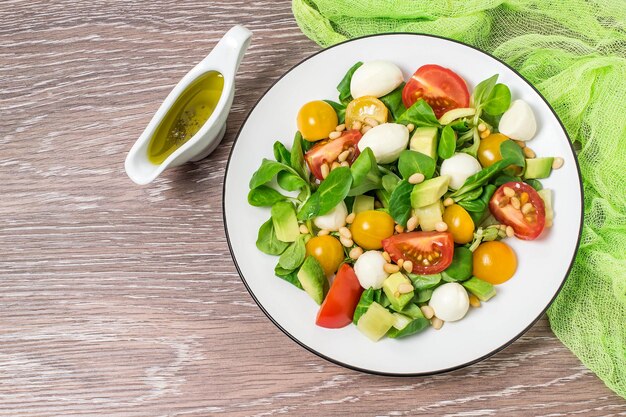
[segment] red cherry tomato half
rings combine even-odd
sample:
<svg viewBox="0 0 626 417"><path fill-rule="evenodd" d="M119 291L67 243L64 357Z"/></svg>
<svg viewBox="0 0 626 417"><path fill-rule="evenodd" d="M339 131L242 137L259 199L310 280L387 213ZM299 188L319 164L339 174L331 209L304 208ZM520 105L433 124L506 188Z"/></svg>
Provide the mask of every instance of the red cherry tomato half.
<svg viewBox="0 0 626 417"><path fill-rule="evenodd" d="M310 170L317 179L322 180L321 168L322 164L331 164L336 161L339 155L346 150L351 150L350 154L346 161L351 165L358 156L359 152L357 145L362 136L360 130L350 130L345 132L338 138L325 140L318 143L305 153L305 159Z"/></svg>
<svg viewBox="0 0 626 417"><path fill-rule="evenodd" d="M403 104L408 108L420 99L424 99L431 107L438 118L448 111L457 108L464 108L469 106L470 95L466 83L461 77L451 70L438 65L430 64L419 68L404 86L402 94Z"/></svg>
<svg viewBox="0 0 626 417"><path fill-rule="evenodd" d="M384 250L388 253L393 261L396 262L400 259L412 261L413 266L412 273L428 275L438 273L444 270L451 264L454 250L454 243L452 234L448 232L430 232L416 231L418 232L401 233L388 238L382 241Z"/></svg>
<svg viewBox="0 0 626 417"><path fill-rule="evenodd" d="M328 328L339 328L344 327L352 322L354 312L359 301L363 290L352 267L344 263L339 269L336 275L328 293L321 306L317 316L316 323L318 326Z"/></svg>
<svg viewBox="0 0 626 417"><path fill-rule="evenodd" d="M532 240L537 238L541 233L545 226L545 206L543 201L535 189L523 182L510 182L504 184L495 192L490 201L489 206L490 211L499 222L513 228L516 237L525 240ZM507 188L513 191L505 191ZM517 203L512 199L517 199Z"/></svg>

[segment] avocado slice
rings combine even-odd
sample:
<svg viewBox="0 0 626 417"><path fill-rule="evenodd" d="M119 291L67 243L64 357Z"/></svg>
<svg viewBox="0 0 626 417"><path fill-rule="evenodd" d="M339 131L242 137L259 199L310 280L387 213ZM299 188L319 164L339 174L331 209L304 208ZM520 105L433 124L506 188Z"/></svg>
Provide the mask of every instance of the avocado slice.
<svg viewBox="0 0 626 417"><path fill-rule="evenodd" d="M553 206L552 201L552 190L548 189L543 189L538 192L539 196L541 197L544 203L545 211L545 227L551 227L553 222L554 214Z"/></svg>
<svg viewBox="0 0 626 417"><path fill-rule="evenodd" d="M486 301L496 295L496 291L494 286L490 283L475 277L471 277L470 279L465 281L461 283L469 292L477 297L482 301Z"/></svg>
<svg viewBox="0 0 626 417"><path fill-rule="evenodd" d="M322 303L329 289L329 283L318 261L313 256L307 256L303 264L297 274L297 277L302 287L319 306Z"/></svg>
<svg viewBox="0 0 626 417"><path fill-rule="evenodd" d="M414 291L412 289L410 292L401 294L398 289L401 284L409 284L412 288L412 283L405 275L400 272L392 274L384 280L382 289L389 300L391 304L392 309L396 311L401 311L412 299L414 295Z"/></svg>
<svg viewBox="0 0 626 417"><path fill-rule="evenodd" d="M414 215L417 216L422 231L431 231L435 230L436 223L443 221L442 217L443 211L441 200L437 200L437 201L429 205L422 207L414 209Z"/></svg>
<svg viewBox="0 0 626 417"><path fill-rule="evenodd" d="M438 131L437 127L417 127L414 131L410 141L410 150L420 152L436 160L437 159Z"/></svg>
<svg viewBox="0 0 626 417"><path fill-rule="evenodd" d="M273 205L271 211L271 216L275 232L277 239L283 242L295 242L300 234L299 227L294 207L292 203L285 201L278 202Z"/></svg>
<svg viewBox="0 0 626 417"><path fill-rule="evenodd" d="M356 214L363 211L374 210L374 205L375 199L373 196L363 195L359 195L355 197L352 208L352 212Z"/></svg>
<svg viewBox="0 0 626 417"><path fill-rule="evenodd" d="M396 320L393 314L376 302L372 302L365 313L360 317L357 324L357 328L369 338L373 341L377 341L384 336L391 327L395 324Z"/></svg>
<svg viewBox="0 0 626 417"><path fill-rule="evenodd" d="M439 120L440 124L445 126L460 118L472 116L476 114L476 108L457 108L449 111L443 114Z"/></svg>
<svg viewBox="0 0 626 417"><path fill-rule="evenodd" d="M415 185L411 193L411 204L413 208L418 208L430 205L436 202L446 193L450 179L448 176L439 176Z"/></svg>
<svg viewBox="0 0 626 417"><path fill-rule="evenodd" d="M540 158L526 159L526 169L524 175L525 179L540 179L549 177L552 169L553 157L542 157Z"/></svg>

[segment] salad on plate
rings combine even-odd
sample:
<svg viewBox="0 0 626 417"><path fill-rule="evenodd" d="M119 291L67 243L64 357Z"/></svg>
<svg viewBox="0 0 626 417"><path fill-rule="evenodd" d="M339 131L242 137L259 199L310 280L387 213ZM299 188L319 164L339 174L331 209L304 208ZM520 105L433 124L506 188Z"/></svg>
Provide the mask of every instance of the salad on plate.
<svg viewBox="0 0 626 417"><path fill-rule="evenodd" d="M297 114L297 131L290 150L280 141L273 143L274 160L264 159L250 181L249 204L269 208L269 218L259 229L256 247L268 255L278 256L274 274L307 293L320 306L315 323L324 328L341 328L353 323L365 335L375 342L383 337L402 338L464 318L471 306L476 308L496 295L496 286L514 277L519 259L505 239L535 240L553 224L552 193L539 182L564 164L562 157L538 157L526 143L536 135L537 125L532 108L523 99L512 100L510 89L495 75L477 84L471 94L464 79L452 70L435 64L423 65L405 82L402 72L394 63L380 60L354 64L338 84L339 101L319 100L304 104Z"/></svg>

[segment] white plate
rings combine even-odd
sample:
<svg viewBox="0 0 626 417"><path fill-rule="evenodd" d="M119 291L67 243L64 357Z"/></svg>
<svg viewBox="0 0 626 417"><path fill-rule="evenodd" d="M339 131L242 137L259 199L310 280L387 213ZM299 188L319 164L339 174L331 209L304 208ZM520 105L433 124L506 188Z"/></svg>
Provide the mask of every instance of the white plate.
<svg viewBox="0 0 626 417"><path fill-rule="evenodd" d="M231 153L225 175L223 203L225 228L232 255L244 283L261 309L285 334L310 351L337 364L366 372L389 375L420 375L444 372L472 364L497 352L513 342L538 320L559 291L571 267L578 245L582 223L582 190L577 163L565 130L552 109L533 87L511 68L494 58L467 45L436 37L411 34L387 34L356 39L334 46L312 56L291 69L270 88L253 109L239 132ZM310 100L337 99L336 85L355 62L375 59L391 60L401 68L406 79L421 65L435 63L452 69L467 81L471 91L476 84L494 74L500 74L499 81L509 86L513 97L527 100L537 116L538 132L530 144L539 156L559 156L565 159L565 165L542 183L554 191L555 222L539 240L528 242L508 238L519 259L519 265L514 278L497 287L498 295L478 309L472 309L462 321L447 323L438 332L431 328L422 333L400 340L386 338L376 343L371 342L352 325L338 330L325 329L314 325L318 307L307 294L272 274L278 258L264 254L255 247L258 228L270 217L269 209L252 207L247 202L248 182L264 157L273 159L272 143L279 139L289 147L296 131L296 115L302 105Z"/></svg>

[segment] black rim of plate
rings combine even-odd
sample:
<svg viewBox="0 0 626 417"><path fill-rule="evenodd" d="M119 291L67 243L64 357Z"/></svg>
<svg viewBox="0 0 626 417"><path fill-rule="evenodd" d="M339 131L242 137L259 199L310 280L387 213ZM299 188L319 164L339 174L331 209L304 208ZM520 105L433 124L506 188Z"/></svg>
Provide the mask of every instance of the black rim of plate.
<svg viewBox="0 0 626 417"><path fill-rule="evenodd" d="M582 235L584 206L582 177L579 164L570 138L562 122L550 104L538 90L516 70L501 60L477 48L462 42L435 35L413 33L409 32L396 32L369 35L344 41L321 50L300 61L283 74L260 96L243 121L233 142L229 155L225 171L222 195L222 210L225 233L229 250L235 266L244 285L256 304L272 323L286 335L299 345L317 356L337 365L353 370L374 375L400 377L414 377L435 375L455 371L472 365L488 358L505 349L517 340L531 328L545 313L562 289L572 269L579 247ZM501 63L512 71L529 86L533 89L546 104L558 122L567 139L577 169L581 201L581 209L578 238L568 269L553 297L536 318L532 320L526 328L508 341L492 351L478 358L459 365L430 372L406 373L391 373L362 368L341 362L317 351L299 340L282 327L265 309L251 290L239 266L233 251L227 225L225 205L226 182L233 153L240 135L250 116L263 98L280 80L297 67L319 54L336 47L363 39L382 36L409 36L434 38L462 45L477 51Z"/></svg>

